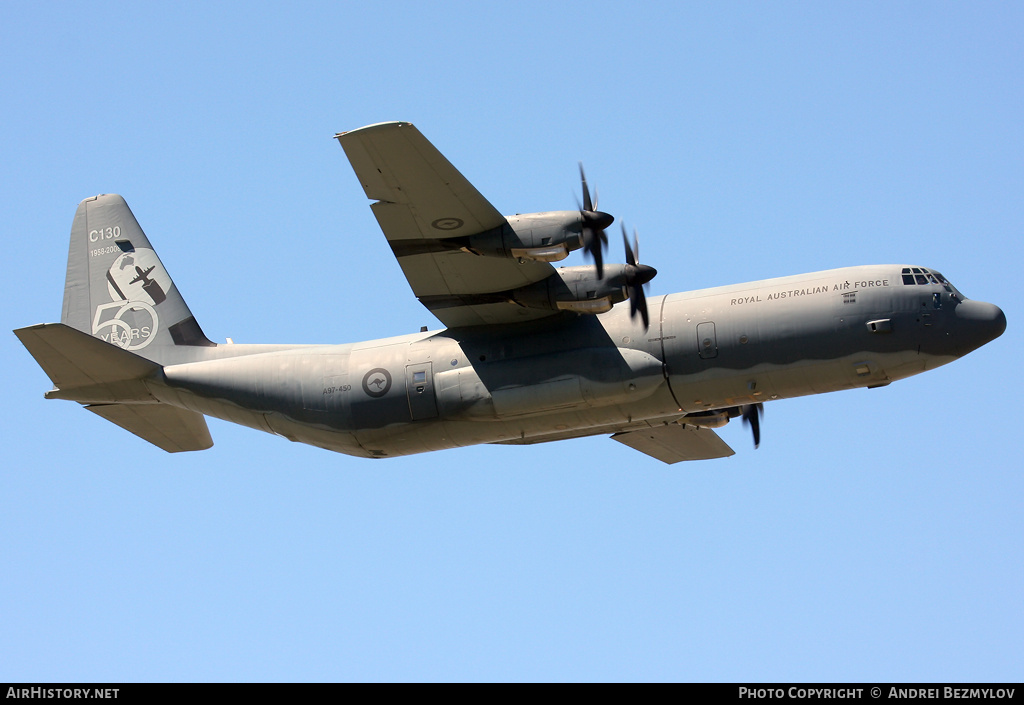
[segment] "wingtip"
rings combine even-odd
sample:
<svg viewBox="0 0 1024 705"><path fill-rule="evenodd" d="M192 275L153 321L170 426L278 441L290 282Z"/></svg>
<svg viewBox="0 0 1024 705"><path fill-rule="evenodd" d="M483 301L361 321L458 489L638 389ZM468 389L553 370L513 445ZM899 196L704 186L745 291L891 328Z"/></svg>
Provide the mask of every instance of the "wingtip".
<svg viewBox="0 0 1024 705"><path fill-rule="evenodd" d="M413 127L412 123L405 121L388 121L368 125L350 130L336 133L333 139L339 139L346 135L357 133L364 133L374 131L379 131L393 129L400 129L404 127Z"/></svg>

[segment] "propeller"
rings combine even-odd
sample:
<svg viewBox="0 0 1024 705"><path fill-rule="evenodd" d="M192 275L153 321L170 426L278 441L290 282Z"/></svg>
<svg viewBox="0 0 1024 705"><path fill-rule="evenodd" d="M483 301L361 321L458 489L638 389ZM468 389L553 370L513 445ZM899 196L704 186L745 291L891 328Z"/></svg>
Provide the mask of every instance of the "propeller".
<svg viewBox="0 0 1024 705"><path fill-rule="evenodd" d="M755 449L759 448L760 436L760 418L764 416L763 403L757 403L740 406L743 425L750 425L753 433Z"/></svg>
<svg viewBox="0 0 1024 705"><path fill-rule="evenodd" d="M628 294L630 302L630 314L632 319L639 312L645 328L649 328L649 317L644 288L657 273L656 269L647 265L639 265L639 255L638 238L635 228L632 248L630 245L624 224L622 230L626 258L625 283L628 288Z"/></svg>
<svg viewBox="0 0 1024 705"><path fill-rule="evenodd" d="M580 210L582 221L582 230L584 251L594 258L598 279L603 278L603 250L607 247L608 239L604 230L614 222L614 217L607 213L596 211L597 190L592 201L584 172L582 163L579 164L583 196L583 204Z"/></svg>

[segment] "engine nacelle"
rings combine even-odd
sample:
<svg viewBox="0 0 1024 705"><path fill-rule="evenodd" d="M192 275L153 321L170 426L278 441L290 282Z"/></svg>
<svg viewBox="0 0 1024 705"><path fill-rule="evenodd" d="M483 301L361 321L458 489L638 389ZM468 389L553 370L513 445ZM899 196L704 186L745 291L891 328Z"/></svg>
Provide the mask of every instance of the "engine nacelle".
<svg viewBox="0 0 1024 705"><path fill-rule="evenodd" d="M624 265L607 265L604 279L598 279L592 266L558 268L555 274L540 282L510 292L512 301L524 307L558 310L568 310L580 313L598 314L610 310L614 304L626 300L629 293L617 273Z"/></svg>
<svg viewBox="0 0 1024 705"><path fill-rule="evenodd" d="M697 412L688 414L681 419L682 423L689 425L707 428L720 428L726 426L731 419L741 415L741 410L738 406L729 408Z"/></svg>
<svg viewBox="0 0 1024 705"><path fill-rule="evenodd" d="M483 256L508 257L548 262L559 261L567 257L569 253L583 246L583 219L580 211L554 211L506 216L506 226L456 240L461 248Z"/></svg>
<svg viewBox="0 0 1024 705"><path fill-rule="evenodd" d="M555 211L506 216L506 222L499 227L472 235L437 239L415 239L391 241L392 249L398 257L460 250L481 256L552 262L564 259L570 252L583 247L584 214L579 211ZM609 222L612 217L602 213L588 214L593 218L603 218L603 222Z"/></svg>

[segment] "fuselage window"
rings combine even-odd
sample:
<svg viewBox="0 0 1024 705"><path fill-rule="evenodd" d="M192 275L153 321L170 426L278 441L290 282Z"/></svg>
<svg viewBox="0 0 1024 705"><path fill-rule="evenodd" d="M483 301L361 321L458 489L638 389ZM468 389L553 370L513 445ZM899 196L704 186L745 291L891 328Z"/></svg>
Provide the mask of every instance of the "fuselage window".
<svg viewBox="0 0 1024 705"><path fill-rule="evenodd" d="M933 305L935 309L939 309L942 307L941 298L941 294L937 293L933 293Z"/></svg>

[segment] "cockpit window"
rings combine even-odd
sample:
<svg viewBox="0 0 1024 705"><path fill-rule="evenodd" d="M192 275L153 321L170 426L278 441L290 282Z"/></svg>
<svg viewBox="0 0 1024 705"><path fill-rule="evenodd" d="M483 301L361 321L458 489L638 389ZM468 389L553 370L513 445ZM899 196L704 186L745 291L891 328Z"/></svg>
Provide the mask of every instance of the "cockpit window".
<svg viewBox="0 0 1024 705"><path fill-rule="evenodd" d="M937 271L931 272L936 276L941 285L943 286L946 291L952 294L954 291L951 284Z"/></svg>
<svg viewBox="0 0 1024 705"><path fill-rule="evenodd" d="M901 272L903 285L925 285L929 284L938 285L942 285L948 291L953 292L949 284L938 272L934 272L924 268L916 267L904 267Z"/></svg>

